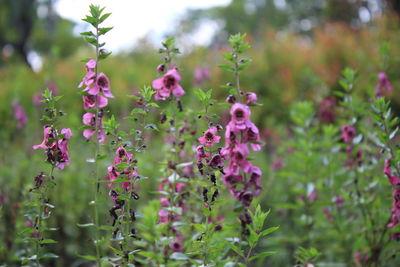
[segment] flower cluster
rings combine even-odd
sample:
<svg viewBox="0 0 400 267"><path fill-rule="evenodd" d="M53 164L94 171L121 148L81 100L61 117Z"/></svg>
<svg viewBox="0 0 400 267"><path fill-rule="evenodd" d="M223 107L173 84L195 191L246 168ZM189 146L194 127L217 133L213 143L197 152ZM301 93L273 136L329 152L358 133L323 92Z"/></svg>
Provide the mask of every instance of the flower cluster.
<svg viewBox="0 0 400 267"><path fill-rule="evenodd" d="M363 160L362 159L362 152L363 152L361 148L354 150L353 146L349 144L349 145L346 146L346 150L347 158L345 164L348 168L353 166L362 164ZM356 135L356 130L354 126L349 125L345 125L341 127L342 142L346 143L352 143Z"/></svg>
<svg viewBox="0 0 400 267"><path fill-rule="evenodd" d="M155 97L154 95L155 100L166 100L171 94L178 98L186 93L179 83L181 80L181 76L176 67L170 69L161 77L156 79L152 81L152 86L156 91ZM160 72L164 72L165 67L161 68L160 66L157 68Z"/></svg>
<svg viewBox="0 0 400 267"><path fill-rule="evenodd" d="M78 86L78 88L84 87L83 92L84 92L83 99L83 106L85 110L88 110L100 108L99 112L97 112L97 119L95 113L91 112L86 112L83 116L82 120L86 127L87 128L83 131L83 135L88 141L93 136L97 127L98 131L98 142L104 142L105 138L102 121L103 115L102 109L108 105L108 98L114 98L110 90L110 82L107 76L103 73L96 74L96 69L97 63L95 59L91 59L85 64L86 70L86 74L81 82Z"/></svg>
<svg viewBox="0 0 400 267"><path fill-rule="evenodd" d="M17 128L21 130L25 128L25 126L27 123L28 119L23 107L16 101L15 100L12 104L12 106L14 114L14 118L17 122Z"/></svg>
<svg viewBox="0 0 400 267"><path fill-rule="evenodd" d="M185 199L181 199L175 204L172 199L166 197L165 194L161 194L160 197L161 208L159 212L159 223L168 223L172 225L173 222L181 221L181 216L172 213L172 209L178 209L180 214L186 212L186 203ZM158 187L158 192L168 192L171 197L174 194L178 194L183 195L185 187L188 186L183 182L179 182L175 183L164 177L160 179L161 182ZM176 227L172 226L170 229L174 236L174 239L172 243L170 243L169 248L174 252L184 252L182 240L184 237L184 235L180 233Z"/></svg>
<svg viewBox="0 0 400 267"><path fill-rule="evenodd" d="M382 97L384 92L386 91L390 91L392 90L392 86L386 73L384 72L379 72L378 75L378 82L376 86L375 95L378 97Z"/></svg>
<svg viewBox="0 0 400 267"><path fill-rule="evenodd" d="M250 154L249 149L249 144L254 151L257 151L261 149L261 142L258 128L250 120L251 111L248 106L240 103L235 103L230 110L231 119L226 128L225 137L226 144L220 153L229 161L229 165L224 170L223 183L229 188L232 195L240 201L242 202L245 207L249 206L254 196L258 195L262 187L260 182L262 173L260 169L252 164L247 158ZM241 171L246 175L241 175Z"/></svg>
<svg viewBox="0 0 400 267"><path fill-rule="evenodd" d="M331 96L329 96L325 98L319 103L319 111L318 116L320 120L326 123L333 123L335 120L335 110L336 104L335 99Z"/></svg>
<svg viewBox="0 0 400 267"><path fill-rule="evenodd" d="M216 149L213 151L212 147L220 142L221 137L217 135L217 132L223 128L219 125L216 126L212 126L206 131L204 133L198 140L200 144L196 149L196 155L198 168L201 174L205 174L203 170L205 164L213 169L218 169L222 170L224 166L224 157L221 153L221 148ZM211 177L215 179L215 175ZM211 182L215 184L215 180Z"/></svg>
<svg viewBox="0 0 400 267"><path fill-rule="evenodd" d="M45 150L47 155L47 161L61 170L65 168L63 167L70 164L70 158L68 152L68 142L72 135L71 129L67 128L63 128L60 133L55 129L50 126L46 125L44 128L44 138L41 144L32 146L34 150L41 148Z"/></svg>
<svg viewBox="0 0 400 267"><path fill-rule="evenodd" d="M399 225L400 215L400 178L397 176L392 174L392 172L389 159L388 161L387 159L384 164L384 174L388 177L389 181L393 188L393 201L391 211L392 211L392 215L390 223L386 226L391 227L395 227L398 223Z"/></svg>
<svg viewBox="0 0 400 267"><path fill-rule="evenodd" d="M121 146L117 149L115 158L112 165L107 168L108 172L106 179L110 181L108 184L109 188L113 186L113 181L114 181L122 177L127 179L121 185L124 190L129 191L134 191L134 185L138 176L137 170L137 166L131 167L132 164L136 164L137 160L133 158L133 154L127 152L125 148ZM117 167L122 163L124 163L129 167L121 168L123 169Z"/></svg>

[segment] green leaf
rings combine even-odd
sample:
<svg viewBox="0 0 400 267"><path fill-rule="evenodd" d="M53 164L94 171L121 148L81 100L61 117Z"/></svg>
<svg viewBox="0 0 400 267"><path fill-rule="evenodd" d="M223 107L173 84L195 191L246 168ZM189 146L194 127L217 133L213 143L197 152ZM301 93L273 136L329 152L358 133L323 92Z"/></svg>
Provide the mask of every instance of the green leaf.
<svg viewBox="0 0 400 267"><path fill-rule="evenodd" d="M85 40L91 44L95 46L99 45L98 44L97 40L95 38L89 37L85 37Z"/></svg>
<svg viewBox="0 0 400 267"><path fill-rule="evenodd" d="M50 252L46 253L40 257L43 259L50 258L59 258L59 256L53 253L48 253Z"/></svg>
<svg viewBox="0 0 400 267"><path fill-rule="evenodd" d="M90 37L95 36L93 32L91 31L87 31L89 32L81 32L80 35L85 36L86 36Z"/></svg>
<svg viewBox="0 0 400 267"><path fill-rule="evenodd" d="M101 226L97 229L109 231L113 231L114 229L114 227L113 226L103 225Z"/></svg>
<svg viewBox="0 0 400 267"><path fill-rule="evenodd" d="M275 227L271 227L261 232L261 235L262 237L267 235L273 232L274 232L279 229L279 226Z"/></svg>
<svg viewBox="0 0 400 267"><path fill-rule="evenodd" d="M158 126L152 123L148 124L144 126L145 129L149 129L157 131L159 131L158 127L156 127Z"/></svg>
<svg viewBox="0 0 400 267"><path fill-rule="evenodd" d="M244 257L244 256L241 250L240 249L240 248L228 241L224 242L235 252L239 255L239 256Z"/></svg>
<svg viewBox="0 0 400 267"><path fill-rule="evenodd" d="M118 170L122 170L126 168L129 168L129 164L125 163L126 162L122 162L120 163L115 166Z"/></svg>
<svg viewBox="0 0 400 267"><path fill-rule="evenodd" d="M102 15L99 20L99 23L101 23L105 21L112 13L105 13L107 14Z"/></svg>
<svg viewBox="0 0 400 267"><path fill-rule="evenodd" d="M80 224L78 222L77 226L82 228L93 227L96 225L94 223L90 223Z"/></svg>
<svg viewBox="0 0 400 267"><path fill-rule="evenodd" d="M170 259L179 260L188 260L189 258L188 256L182 253L174 252L176 253L171 254Z"/></svg>
<svg viewBox="0 0 400 267"><path fill-rule="evenodd" d="M99 35L103 35L107 33L108 32L114 28L112 27L102 27L104 28L99 28Z"/></svg>
<svg viewBox="0 0 400 267"><path fill-rule="evenodd" d="M77 257L88 260L92 260L95 261L98 259L94 256L90 255L81 255L77 254Z"/></svg>
<svg viewBox="0 0 400 267"><path fill-rule="evenodd" d="M146 106L147 107L154 107L158 108L161 107L157 104L152 102L151 103L147 103Z"/></svg>
<svg viewBox="0 0 400 267"><path fill-rule="evenodd" d="M229 72L234 72L234 68L230 66L226 65L218 65L218 67Z"/></svg>
<svg viewBox="0 0 400 267"><path fill-rule="evenodd" d="M99 54L99 60L104 60L105 59L113 53L111 52L103 52Z"/></svg>
<svg viewBox="0 0 400 267"><path fill-rule="evenodd" d="M52 239L45 239L41 241L40 240L40 244L51 244L58 243L58 242Z"/></svg>
<svg viewBox="0 0 400 267"><path fill-rule="evenodd" d="M273 255L277 252L272 252L272 251L270 252L263 252L254 256L249 259L249 261L252 261L257 259L262 258Z"/></svg>

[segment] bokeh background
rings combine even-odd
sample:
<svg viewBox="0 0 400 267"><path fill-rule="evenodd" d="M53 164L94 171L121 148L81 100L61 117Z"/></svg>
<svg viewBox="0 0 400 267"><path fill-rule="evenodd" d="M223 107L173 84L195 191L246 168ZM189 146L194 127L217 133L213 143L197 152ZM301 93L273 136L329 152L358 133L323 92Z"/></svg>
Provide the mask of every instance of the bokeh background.
<svg viewBox="0 0 400 267"><path fill-rule="evenodd" d="M90 249L88 233L76 227L76 223L88 221L87 203L90 199L91 184L87 182L90 176L86 160L92 152L81 135L82 102L77 86L84 74L83 58L94 56L94 50L78 35L88 27L80 21L88 11L89 3L100 4L113 14L107 23L115 28L105 38L106 48L114 53L100 66L111 80L112 91L116 98L110 102L110 112L122 119L133 106L133 101L125 96L133 94L139 87L150 83L157 75L155 68L161 61L158 51L160 41L167 36L174 36L183 53L177 59L183 78L182 85L188 92L196 87L194 76L197 67L207 67L212 75L203 84L204 89L213 88L215 97L222 102L228 93L220 86L233 79L216 66L224 61L221 54L228 49L227 36L239 32L247 34L252 47L247 54L254 61L240 79L244 90L257 92L262 107L255 107L252 118L260 128L267 145L256 159L264 172L263 182L266 186L260 200L264 209L272 208L270 219L272 224L280 224L278 213L273 213L277 194L283 194L282 182L273 177L272 165L277 159L276 149L289 133L289 108L295 101L310 100L316 105L340 87L338 83L341 71L347 66L357 69L360 79L356 82L361 94L369 95L374 91L379 71L386 71L395 89L387 95L393 102L395 112L399 106L400 29L399 24L400 2L395 0L228 0L208 1L158 0L140 1L128 0L108 1L36 0L0 0L0 196L1 210L0 236L2 260L18 253L18 229L24 222L20 217L21 203L28 198L34 175L45 167L42 155L32 150L31 146L40 142L42 133L40 118L42 106L34 101L46 87L56 88L57 94L64 96L60 103L67 115L61 121L62 127L73 128L71 159L73 163L60 176L54 193L55 211L52 221L60 230L54 240L64 240L63 245L55 245L55 250L62 259L59 266L78 266L77 251L81 254ZM153 153L163 141L157 136L152 136L152 142L139 165L142 174L150 178L142 182L142 191L153 192L161 174L155 164L162 160L161 153ZM276 239L264 245L287 251L274 259L280 267L294 262L288 255L294 250L289 241L280 239L278 233ZM27 123L21 128L14 117L13 103L21 104L27 115ZM189 112L195 101L193 94L187 94L183 100ZM383 59L379 50L386 42L389 56ZM216 107L215 111L224 117L226 107ZM131 127L127 121L121 127ZM143 201L153 196L149 193ZM107 207L102 213L107 217Z"/></svg>

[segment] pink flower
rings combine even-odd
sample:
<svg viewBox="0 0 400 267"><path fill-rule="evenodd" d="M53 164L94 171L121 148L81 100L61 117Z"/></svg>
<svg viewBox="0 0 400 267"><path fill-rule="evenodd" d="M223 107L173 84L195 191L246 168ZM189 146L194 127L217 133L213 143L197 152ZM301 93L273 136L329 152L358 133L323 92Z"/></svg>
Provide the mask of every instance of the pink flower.
<svg viewBox="0 0 400 267"><path fill-rule="evenodd" d="M252 166L249 179L247 182L247 187L252 186L254 187L254 194L255 196L259 195L260 192L262 188L261 181L262 172L261 171L258 167L254 166Z"/></svg>
<svg viewBox="0 0 400 267"><path fill-rule="evenodd" d="M168 212L163 209L161 209L158 214L160 219L159 218L159 223L163 223L168 222L170 214L169 212Z"/></svg>
<svg viewBox="0 0 400 267"><path fill-rule="evenodd" d="M349 143L353 141L354 137L355 137L356 131L354 127L350 125L345 125L341 127L342 137L342 138L345 143Z"/></svg>
<svg viewBox="0 0 400 267"><path fill-rule="evenodd" d="M390 91L392 90L392 86L390 82L386 73L384 72L379 72L378 75L378 84L377 82L375 93L377 97L381 97L382 96L384 91Z"/></svg>
<svg viewBox="0 0 400 267"><path fill-rule="evenodd" d="M200 143L200 144L208 146L212 146L216 143L219 143L221 138L220 136L216 136L217 131L217 127L213 126L206 131L202 137L198 138L198 140Z"/></svg>
<svg viewBox="0 0 400 267"><path fill-rule="evenodd" d="M14 118L17 122L17 128L21 130L25 128L26 122L27 124L28 119L23 107L16 101L15 100L12 104L14 114Z"/></svg>
<svg viewBox="0 0 400 267"><path fill-rule="evenodd" d="M329 96L328 96L319 103L319 112L318 116L320 120L326 123L333 123L335 120L335 109L336 103L333 97Z"/></svg>
<svg viewBox="0 0 400 267"><path fill-rule="evenodd" d="M186 183L181 182L177 182L179 183L176 183L175 188L175 190L177 193L181 193L182 192L184 187L186 187Z"/></svg>
<svg viewBox="0 0 400 267"><path fill-rule="evenodd" d="M63 167L70 164L70 158L68 152L68 142L72 135L72 131L68 128L65 128L61 130L61 134L64 135L63 138L58 140L58 146L59 152L58 154L56 166L61 170L65 168Z"/></svg>
<svg viewBox="0 0 400 267"><path fill-rule="evenodd" d="M196 156L198 161L200 162L203 158L207 158L210 157L210 154L205 152L204 148L205 147L201 145L196 148Z"/></svg>
<svg viewBox="0 0 400 267"><path fill-rule="evenodd" d="M247 94L246 92L246 104L248 105L252 105L256 104L257 100L257 96L256 94L252 92L248 92Z"/></svg>
<svg viewBox="0 0 400 267"><path fill-rule="evenodd" d="M218 154L214 154L209 161L208 164L211 168L217 169L222 168L224 167L224 163L223 156L221 154L217 153Z"/></svg>
<svg viewBox="0 0 400 267"><path fill-rule="evenodd" d="M44 138L41 144L37 145L35 145L34 144L33 149L36 149L35 150L39 148L47 149L47 143L49 142L50 138L53 138L52 129L50 126L44 126Z"/></svg>
<svg viewBox="0 0 400 267"><path fill-rule="evenodd" d="M385 160L384 169L384 174L388 177L389 181L392 186L393 190L393 197L392 207L391 209L392 213L391 222L386 226L390 227L394 227L399 224L400 218L400 180L398 176L393 175L391 169L389 160Z"/></svg>
<svg viewBox="0 0 400 267"><path fill-rule="evenodd" d="M343 197L339 196L338 196L334 198L334 202L338 208L342 207L344 205L345 201Z"/></svg>
<svg viewBox="0 0 400 267"><path fill-rule="evenodd" d="M161 197L160 200L161 206L164 207L168 207L170 205L169 200L169 199L165 197Z"/></svg>
<svg viewBox="0 0 400 267"><path fill-rule="evenodd" d="M81 82L78 86L79 89L85 85L86 87L83 91L88 91L94 82L94 79L96 74L95 71L94 72L97 63L94 59L90 59L85 65L86 69L86 74Z"/></svg>
<svg viewBox="0 0 400 267"><path fill-rule="evenodd" d="M210 70L206 67L196 67L194 73L194 84L197 86L201 85L204 81L207 81L210 77Z"/></svg>
<svg viewBox="0 0 400 267"><path fill-rule="evenodd" d="M171 68L173 69L168 70L166 74L164 76L154 80L152 83L152 87L156 90L155 99L156 100L164 100L169 97L171 93L176 97L178 98L183 95L185 94L185 92L179 83L181 81L181 77L179 73L176 68Z"/></svg>
<svg viewBox="0 0 400 267"><path fill-rule="evenodd" d="M97 99L97 104L99 108L102 108L108 105L108 99L98 94L97 96L91 95L84 95L83 98L84 105L84 109L95 109L96 107L96 97Z"/></svg>
<svg viewBox="0 0 400 267"><path fill-rule="evenodd" d="M87 140L91 139L91 138L95 132L96 122L95 118L95 114L90 112L88 112L84 114L82 120L85 125L88 126L93 127L90 129L86 129L83 131L83 135ZM100 117L98 121L98 139L101 143L105 141L105 137L103 127L102 121L102 117Z"/></svg>
<svg viewBox="0 0 400 267"><path fill-rule="evenodd" d="M233 104L230 110L231 118L231 120L228 125L227 128L229 127L232 132L236 134L250 126L250 122L249 118L251 114L249 107L240 103L237 103Z"/></svg>
<svg viewBox="0 0 400 267"><path fill-rule="evenodd" d="M133 156L130 152L129 154L124 147L120 146L117 150L116 153L116 157L114 159L114 164L118 164L122 162L128 163L132 160Z"/></svg>
<svg viewBox="0 0 400 267"><path fill-rule="evenodd" d="M88 93L91 95L98 95L101 91L105 97L110 98L114 98L110 90L110 82L107 76L103 73L99 73L97 76L96 80L95 85L88 90Z"/></svg>
<svg viewBox="0 0 400 267"><path fill-rule="evenodd" d="M108 172L107 177L106 175L106 180L108 180L111 182L107 184L109 185L107 186L111 187L113 185L112 181L114 181L118 179L118 177L120 174L117 170L114 165L112 165L107 168Z"/></svg>
<svg viewBox="0 0 400 267"><path fill-rule="evenodd" d="M326 216L329 221L332 221L334 218L332 214L330 212L328 208L329 207L324 207L323 210L323 212Z"/></svg>
<svg viewBox="0 0 400 267"><path fill-rule="evenodd" d="M280 170L283 166L283 164L282 160L277 160L273 162L272 165L273 170L278 171L276 170Z"/></svg>
<svg viewBox="0 0 400 267"><path fill-rule="evenodd" d="M317 199L317 191L315 187L313 187L313 189L307 194L307 198L311 201L309 202L315 202Z"/></svg>
<svg viewBox="0 0 400 267"><path fill-rule="evenodd" d="M258 151L261 150L261 144L263 144L261 141L259 131L255 124L251 122L250 122L248 127L245 133L244 140L247 142L251 141L250 145L254 151Z"/></svg>
<svg viewBox="0 0 400 267"><path fill-rule="evenodd" d="M180 240L175 239L169 246L172 251L175 252L184 252L183 245L183 243L181 242L178 241Z"/></svg>

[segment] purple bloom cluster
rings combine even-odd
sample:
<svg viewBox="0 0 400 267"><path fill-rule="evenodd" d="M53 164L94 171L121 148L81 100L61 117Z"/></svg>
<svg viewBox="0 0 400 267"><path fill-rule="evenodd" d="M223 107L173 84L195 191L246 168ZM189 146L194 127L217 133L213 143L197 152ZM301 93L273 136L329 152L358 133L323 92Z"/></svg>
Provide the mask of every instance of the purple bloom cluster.
<svg viewBox="0 0 400 267"><path fill-rule="evenodd" d="M78 88L84 87L83 92L85 92L85 95L83 95L83 105L85 110L98 108L102 109L108 105L108 98L114 98L110 90L110 82L107 76L103 73L97 74L95 70L97 64L96 60L92 59L85 64L86 70L86 74L81 82L78 86ZM105 138L102 121L103 113L101 109L98 113L98 117L96 120L96 115L92 112L86 112L83 116L82 121L87 128L83 132L83 136L89 140L94 135L96 127L96 123L97 121L98 137L98 142L105 142Z"/></svg>

